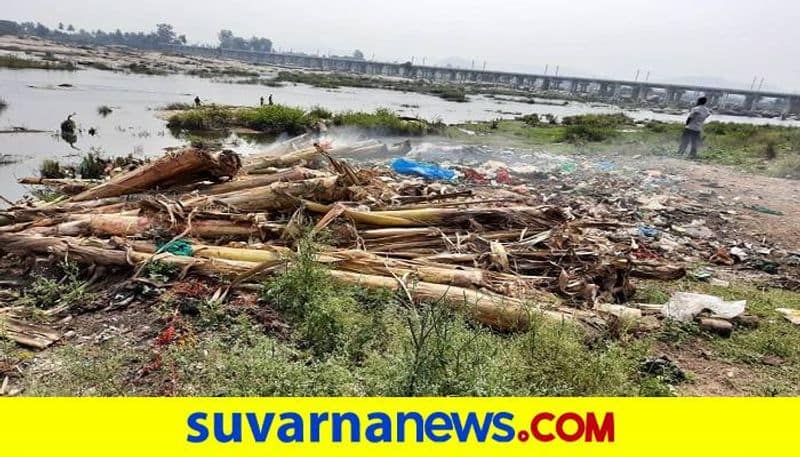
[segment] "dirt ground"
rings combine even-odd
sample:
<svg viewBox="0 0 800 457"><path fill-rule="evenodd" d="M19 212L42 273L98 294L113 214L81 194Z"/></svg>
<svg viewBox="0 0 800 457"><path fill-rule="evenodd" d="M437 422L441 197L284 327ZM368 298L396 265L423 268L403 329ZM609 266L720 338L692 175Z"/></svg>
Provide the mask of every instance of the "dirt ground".
<svg viewBox="0 0 800 457"><path fill-rule="evenodd" d="M716 203L730 205L735 214L736 224L742 234L756 238L768 238L785 250L800 251L800 180L776 178L740 172L729 166L704 164L675 158L655 157L641 158L619 157L620 162L646 169L659 169L666 173L679 175L685 178L683 185L688 192L705 195ZM762 206L783 213L782 215L768 214L753 209L754 206Z"/></svg>

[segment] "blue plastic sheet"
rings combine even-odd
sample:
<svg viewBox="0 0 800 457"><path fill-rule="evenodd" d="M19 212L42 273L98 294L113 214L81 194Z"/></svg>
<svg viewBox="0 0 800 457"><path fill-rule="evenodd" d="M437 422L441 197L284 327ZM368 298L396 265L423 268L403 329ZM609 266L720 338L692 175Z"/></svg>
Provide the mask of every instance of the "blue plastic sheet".
<svg viewBox="0 0 800 457"><path fill-rule="evenodd" d="M435 164L420 162L400 157L394 159L391 164L391 168L396 172L402 174L419 176L427 179L438 180L452 180L455 176L455 171L440 167Z"/></svg>

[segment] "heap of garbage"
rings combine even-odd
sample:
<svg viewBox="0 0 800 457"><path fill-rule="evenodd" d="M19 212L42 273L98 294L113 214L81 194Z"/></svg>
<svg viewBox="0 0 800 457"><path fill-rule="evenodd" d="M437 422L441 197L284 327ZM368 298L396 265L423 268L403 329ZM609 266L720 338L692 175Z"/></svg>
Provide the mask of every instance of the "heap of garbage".
<svg viewBox="0 0 800 457"><path fill-rule="evenodd" d="M136 278L148 263L158 262L181 267L182 273L225 279L227 286L216 296L223 299L231 289L270 276L296 258L299 238L327 232L316 260L328 265L333 279L365 287L393 289L413 301L426 301L448 306L495 330L507 332L526 330L534 313L558 321L571 320L592 329L622 328L634 330L658 326L657 314L686 321L708 308L689 296L690 311L679 307L678 301L663 309L632 303L634 289L630 278L677 280L686 274L680 245L655 236L658 229L637 222L639 211L651 211L656 219L666 210L691 211L692 205L658 197L638 202L633 195L586 200L590 192L603 192L608 186L587 187L572 197L540 192L559 185L552 176L533 184L520 175L502 173L489 183L462 169L457 172L404 157L385 165L358 166L342 157L399 156L409 151L409 144L387 145L371 139L344 145L319 142L307 135L272 145L267 151L242 158L232 150L180 149L102 181L59 180L35 182L73 194L48 203L29 199L0 213L0 250L25 258L55 256ZM10 313L0 313L12 340L35 347L45 347L60 338L49 326L27 323ZM719 302L722 317L734 318L744 313L744 303L736 303L733 310ZM683 231L703 232L707 226L687 224Z"/></svg>

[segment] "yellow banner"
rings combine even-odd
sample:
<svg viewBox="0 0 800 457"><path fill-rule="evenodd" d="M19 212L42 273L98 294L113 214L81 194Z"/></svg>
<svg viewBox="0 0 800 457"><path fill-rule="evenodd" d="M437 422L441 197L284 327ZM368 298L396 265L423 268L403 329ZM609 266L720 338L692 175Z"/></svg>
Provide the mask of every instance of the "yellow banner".
<svg viewBox="0 0 800 457"><path fill-rule="evenodd" d="M800 409L800 399L690 398L686 399L580 398L125 398L0 398L0 456L101 456L329 456L416 456L622 456L677 457L798 456L798 423L794 416Z"/></svg>

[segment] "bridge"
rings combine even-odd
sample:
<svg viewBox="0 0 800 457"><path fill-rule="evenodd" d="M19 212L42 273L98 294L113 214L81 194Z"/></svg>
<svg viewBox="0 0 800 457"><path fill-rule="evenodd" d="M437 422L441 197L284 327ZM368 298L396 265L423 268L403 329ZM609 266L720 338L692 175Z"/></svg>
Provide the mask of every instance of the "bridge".
<svg viewBox="0 0 800 457"><path fill-rule="evenodd" d="M224 58L245 61L251 63L325 71L336 71L367 75L410 78L459 84L466 83L502 85L534 91L552 92L588 96L610 101L626 100L679 107L692 103L699 94L707 96L711 107L749 112L760 110L789 114L800 114L800 94L691 85L556 75L522 73L417 65L410 62L402 63L377 62L344 57L330 57L283 53L271 53L193 46L169 46L168 50L179 53L214 58Z"/></svg>

